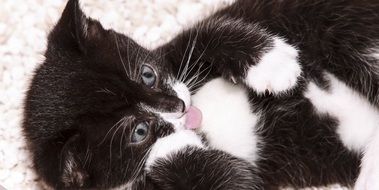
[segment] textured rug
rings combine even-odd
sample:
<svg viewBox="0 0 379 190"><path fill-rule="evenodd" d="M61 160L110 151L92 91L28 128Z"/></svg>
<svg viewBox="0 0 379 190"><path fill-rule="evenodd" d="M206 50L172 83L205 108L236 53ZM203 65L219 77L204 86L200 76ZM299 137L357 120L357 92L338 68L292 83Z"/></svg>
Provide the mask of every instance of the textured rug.
<svg viewBox="0 0 379 190"><path fill-rule="evenodd" d="M47 32L52 28L58 19L67 1L61 0L2 0L0 8L0 184L9 190L26 189L24 190L44 189L39 180L32 171L30 157L25 148L24 140L21 134L22 106L23 97L33 70L44 60L43 54L45 49ZM87 15L100 20L105 28L113 28L117 31L127 34L148 47L153 47L165 42L193 22L200 19L209 14L218 7L227 5L233 0L116 0L112 1L100 0L82 0L81 4ZM344 189L337 185L326 189Z"/></svg>

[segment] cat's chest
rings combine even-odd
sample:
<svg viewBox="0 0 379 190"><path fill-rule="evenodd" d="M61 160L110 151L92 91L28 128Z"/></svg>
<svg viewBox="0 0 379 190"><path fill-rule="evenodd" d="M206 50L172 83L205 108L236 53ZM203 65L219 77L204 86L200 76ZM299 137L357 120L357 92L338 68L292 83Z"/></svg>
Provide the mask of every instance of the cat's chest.
<svg viewBox="0 0 379 190"><path fill-rule="evenodd" d="M242 158L252 163L256 159L257 143L257 137L255 133L255 127L258 121L258 116L252 112L246 89L240 86L231 84L223 79L218 78L208 82L202 87L198 91L192 98L192 104L202 110L203 118L200 130L205 133L207 139L211 147L225 151L237 157Z"/></svg>

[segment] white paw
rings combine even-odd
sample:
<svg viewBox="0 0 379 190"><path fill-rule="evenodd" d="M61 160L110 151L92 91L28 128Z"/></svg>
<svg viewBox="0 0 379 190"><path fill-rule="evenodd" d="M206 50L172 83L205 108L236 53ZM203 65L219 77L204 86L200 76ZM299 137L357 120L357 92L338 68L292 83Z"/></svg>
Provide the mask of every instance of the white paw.
<svg viewBox="0 0 379 190"><path fill-rule="evenodd" d="M283 40L279 38L274 38L274 44L273 48L263 55L257 65L252 66L248 69L247 74L245 81L247 85L259 93L263 93L267 90L272 93L277 94L287 91L295 86L301 74L301 67L298 61L298 51L292 46L288 44Z"/></svg>
<svg viewBox="0 0 379 190"><path fill-rule="evenodd" d="M189 130L181 130L179 131L162 138L158 139L153 146L149 154L145 164L145 170L149 171L149 168L153 165L155 161L161 158L168 158L173 154L188 146L196 147L200 148L204 148L204 146L201 141L200 137L193 131Z"/></svg>

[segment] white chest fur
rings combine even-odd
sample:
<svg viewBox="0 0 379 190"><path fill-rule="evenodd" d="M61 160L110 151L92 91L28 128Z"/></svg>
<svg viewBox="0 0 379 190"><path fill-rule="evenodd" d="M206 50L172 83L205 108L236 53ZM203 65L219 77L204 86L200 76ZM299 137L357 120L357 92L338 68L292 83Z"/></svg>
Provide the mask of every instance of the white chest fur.
<svg viewBox="0 0 379 190"><path fill-rule="evenodd" d="M211 147L225 151L235 156L246 160L250 162L254 161L257 155L257 137L255 134L255 127L258 119L257 115L253 114L250 108L247 91L243 87L229 83L223 79L219 78L211 81L204 85L192 98L192 104L199 108L203 114L202 126L200 130L205 133Z"/></svg>
<svg viewBox="0 0 379 190"><path fill-rule="evenodd" d="M379 126L379 111L373 106L363 97L340 81L334 76L330 74L326 75L330 82L330 91L326 91L320 88L315 84L311 82L305 95L312 103L318 112L327 113L339 120L339 124L337 130L339 136L343 143L347 148L361 153L368 143L375 131Z"/></svg>

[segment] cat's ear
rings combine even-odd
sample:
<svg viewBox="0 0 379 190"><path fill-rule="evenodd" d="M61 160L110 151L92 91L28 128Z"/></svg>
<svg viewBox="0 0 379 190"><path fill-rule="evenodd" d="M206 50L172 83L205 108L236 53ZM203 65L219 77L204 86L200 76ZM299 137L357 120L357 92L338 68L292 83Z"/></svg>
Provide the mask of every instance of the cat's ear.
<svg viewBox="0 0 379 190"><path fill-rule="evenodd" d="M49 45L52 44L61 48L67 48L70 50L77 50L83 53L87 53L88 45L101 38L106 32L100 23L97 21L87 17L83 12L80 7L79 0L69 0L58 22L55 27L52 31L49 36Z"/></svg>

